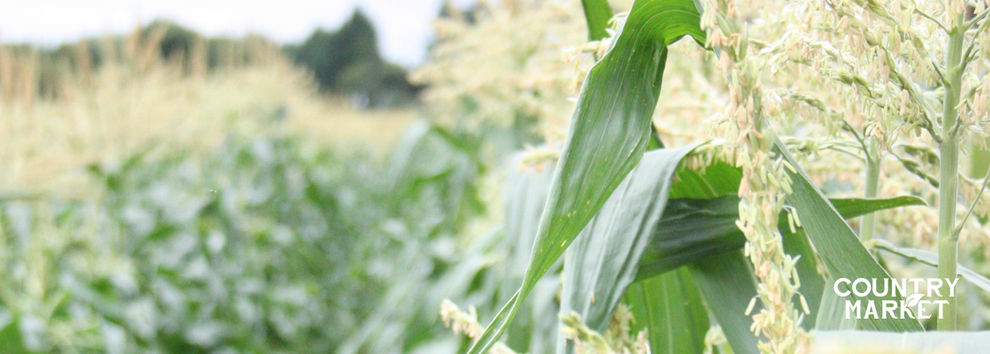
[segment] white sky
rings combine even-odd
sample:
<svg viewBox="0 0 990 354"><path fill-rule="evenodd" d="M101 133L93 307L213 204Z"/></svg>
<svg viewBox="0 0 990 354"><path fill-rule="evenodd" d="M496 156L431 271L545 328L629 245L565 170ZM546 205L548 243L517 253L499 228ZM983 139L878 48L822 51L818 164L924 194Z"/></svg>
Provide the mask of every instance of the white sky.
<svg viewBox="0 0 990 354"><path fill-rule="evenodd" d="M335 30L359 7L371 18L377 30L380 50L387 59L407 67L420 63L425 57L426 46L432 37L431 21L439 12L442 0L155 0L0 0L0 42L28 42L50 46L87 36L126 33L134 29L138 23L145 24L157 19L169 19L208 36L241 36L249 32L258 33L280 42L298 42L305 39L317 27ZM471 0L455 0L454 3L462 6L474 2Z"/></svg>

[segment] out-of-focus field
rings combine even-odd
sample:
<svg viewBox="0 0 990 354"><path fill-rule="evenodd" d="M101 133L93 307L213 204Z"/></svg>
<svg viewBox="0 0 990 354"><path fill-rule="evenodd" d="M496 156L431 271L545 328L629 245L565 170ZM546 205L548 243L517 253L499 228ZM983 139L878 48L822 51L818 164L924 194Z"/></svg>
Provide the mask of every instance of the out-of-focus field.
<svg viewBox="0 0 990 354"><path fill-rule="evenodd" d="M302 43L278 45L260 38L202 38L189 31L152 26L95 43L93 38L54 49L0 44L0 353L255 353L424 354L465 352L529 276L534 238L544 227L540 216L549 195L570 188L554 167L572 128L576 99L595 60L620 42L589 41L582 1L480 1L470 10L445 7L438 16L428 60L408 73L379 56L372 23L359 12L337 31L318 30ZM736 128L716 126L734 91L722 76L715 54L686 39L668 47L661 97L651 122L660 141L668 147L696 146L678 171L702 172L735 148L718 136ZM865 195L860 136L841 138L811 118L823 114L799 110L773 118L800 165L829 197ZM560 322L566 300L563 262L557 261L538 282L506 329L498 353L551 353L563 342L561 333L592 333ZM877 233L898 246L933 248L939 218L934 208L915 207L877 213ZM906 160L892 156L884 160L880 196L918 195L934 206L937 192L920 172L905 175ZM975 270L987 273L987 229L983 220L959 231ZM617 310L605 335L626 343L652 319ZM960 319L974 329L989 327L985 297L970 296ZM885 261L893 273L911 277L935 271L917 262ZM706 345L727 349L725 334L703 314ZM971 155L961 155L980 171L989 163L985 149ZM632 1L614 0L616 14L629 9ZM962 178L963 194L976 195L975 185ZM625 288L601 303L616 304ZM735 297L754 305L758 298L745 294ZM930 146L911 147L921 159ZM663 194L650 211L667 207ZM831 99L832 91L809 87ZM678 278L674 293L686 289Z"/></svg>
<svg viewBox="0 0 990 354"><path fill-rule="evenodd" d="M118 53L104 53L105 63L58 68L43 68L32 52L0 47L0 353L243 353L310 352L373 353L406 352L418 347L449 352L463 344L441 327L438 309L452 282L460 284L480 270L476 264L461 270L454 244L464 225L481 210L475 186L479 165L471 138L424 123L416 104L395 108L358 109L358 98L320 93L311 73L295 64L279 48L258 46L237 54L240 59L206 70L194 63L165 61L155 52L156 42L131 41Z"/></svg>
<svg viewBox="0 0 990 354"><path fill-rule="evenodd" d="M166 63L150 63L139 71L127 63L115 63L89 75L63 78L60 98L53 100L26 98L8 90L7 99L0 101L0 186L9 189L77 194L84 189L85 167L91 163L112 160L149 148L179 149L198 152L216 148L226 135L289 134L316 143L344 150L359 148L382 154L418 115L414 108L383 110L360 110L352 107L346 98L332 98L318 94L307 74L274 53L267 53L260 64L231 68L215 73L188 76ZM8 67L30 67L23 63L7 63ZM24 87L25 83L12 83L12 87Z"/></svg>

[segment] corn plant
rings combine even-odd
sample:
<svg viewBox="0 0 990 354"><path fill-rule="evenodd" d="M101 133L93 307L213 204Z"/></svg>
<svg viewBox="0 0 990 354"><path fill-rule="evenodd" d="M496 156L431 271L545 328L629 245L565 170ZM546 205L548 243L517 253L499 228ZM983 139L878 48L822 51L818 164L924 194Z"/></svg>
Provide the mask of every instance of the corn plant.
<svg viewBox="0 0 990 354"><path fill-rule="evenodd" d="M939 276L947 280L959 277L981 289L990 291L988 279L957 264L956 182L960 132L986 125L970 111L968 123L958 119L960 107L984 105L975 86L964 101L960 96L966 63L980 57L974 48L984 42L987 11L981 4L967 20L962 1L949 7L951 22L944 25L923 9L899 4L891 6L939 23L949 38L944 69L935 63L942 87L927 90L896 72L891 76L905 96L906 105L923 112L904 116L908 129L927 130L939 144L939 253L899 248L874 238L874 212L884 209L924 205L924 200L910 195L877 199L881 149L887 149L883 126L875 123L864 133L846 124L844 130L860 141L867 166L866 198L848 199L828 198L792 154L794 138L776 135L771 119L775 111L772 87L764 87L760 56L775 51L775 43L749 38L749 21L733 1L636 0L582 86L563 147L555 165L544 208L535 227L529 265L519 287L469 349L470 354L507 351L498 342L540 280L563 255L560 313L565 329L558 338L556 352L625 352L643 349L634 339L622 338L629 310L654 353L699 353L722 337L734 353L791 353L826 348L828 343L845 342L861 345L865 339L902 343L902 348L926 350L949 344L962 352L977 351L987 332L924 334L924 325L913 317L878 317L847 321L833 287L838 279L872 279L889 282L892 276L870 249L882 249L926 263L938 264ZM687 36L713 53L730 87L728 109L714 121L727 140L682 147L665 147L650 126L654 108L662 102L661 87L669 45ZM590 40L605 38L612 9L605 1L584 0ZM882 94L864 80L848 74L833 77L866 92L873 105ZM901 295L892 292L849 295L851 300L905 302ZM955 329L955 304L950 298L939 329ZM796 93L793 97L823 112L835 112L826 104ZM885 11L880 3L852 1L859 11L878 13ZM986 189L986 178L977 185L978 194L962 220L965 224ZM859 237L844 219L864 216ZM914 45L925 48L916 34L903 34ZM825 5L842 9L847 3ZM882 45L876 37L870 46ZM900 17L888 19L896 26Z"/></svg>
<svg viewBox="0 0 990 354"><path fill-rule="evenodd" d="M88 173L105 195L95 200L71 201L48 195L2 194L0 205L0 353L41 353L222 352L231 353L308 352L358 353L454 352L461 343L445 336L436 311L443 297L483 302L498 284L485 280L496 233L483 233L466 247L457 243L467 224L485 210L477 192L477 176L483 168L477 157L476 136L419 124L384 163L362 155L345 155L292 138L230 138L220 148L202 157L156 145L121 161L92 164Z"/></svg>

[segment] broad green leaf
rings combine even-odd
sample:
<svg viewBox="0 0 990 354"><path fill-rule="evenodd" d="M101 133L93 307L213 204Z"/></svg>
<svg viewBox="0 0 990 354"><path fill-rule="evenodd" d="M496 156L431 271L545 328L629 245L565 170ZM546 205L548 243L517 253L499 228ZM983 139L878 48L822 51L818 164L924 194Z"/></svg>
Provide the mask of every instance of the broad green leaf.
<svg viewBox="0 0 990 354"><path fill-rule="evenodd" d="M734 195L709 199L672 199L668 201L657 232L642 258L636 280L648 278L692 262L704 256L741 248L745 242L745 238L734 222L738 219L738 208L739 198ZM859 198L835 198L830 200L844 219L851 219L872 212L903 206L924 205L923 199L911 196L869 199ZM789 223L785 215L782 215L778 226L789 242L790 240ZM794 247L808 247L794 242Z"/></svg>
<svg viewBox="0 0 990 354"><path fill-rule="evenodd" d="M793 183L793 192L787 196L786 202L796 209L804 230L821 257L830 275L836 278L854 278L879 279L889 278L889 274L881 267L876 262L842 218L836 209L826 198L797 163L784 144L778 138L775 144L775 152L782 156L794 169L789 175ZM864 319L859 321L863 328L871 330L896 331L920 331L924 329L918 321L910 318L902 319ZM881 297L869 294L862 300L899 300L900 298L891 294ZM855 294L851 294L852 300L856 300Z"/></svg>
<svg viewBox="0 0 990 354"><path fill-rule="evenodd" d="M907 206L922 206L926 205L925 201L919 197L911 196L898 196L887 198L829 198L830 202L843 218L850 219L877 211L893 208Z"/></svg>
<svg viewBox="0 0 990 354"><path fill-rule="evenodd" d="M736 225L738 217L738 197L722 197L710 199L677 199L669 200L657 231L641 258L637 280L647 279L659 275L683 265L689 264L707 256L740 249L746 240Z"/></svg>
<svg viewBox="0 0 990 354"><path fill-rule="evenodd" d="M750 329L753 322L751 317L744 314L749 303L756 295L756 282L749 264L740 251L731 251L726 253L709 255L694 262L688 268L705 302L721 328L729 345L735 353L743 354L756 353L758 338ZM678 173L678 183L671 189L671 198L711 198L737 194L742 175L739 168L719 162L701 171L686 169ZM669 228L662 225L659 229L663 231ZM720 213L725 215L726 209L722 209ZM709 229L707 225L698 230ZM733 208L737 210L738 200Z"/></svg>
<svg viewBox="0 0 990 354"><path fill-rule="evenodd" d="M608 22L614 17L614 13L606 0L582 0L582 4L588 28L588 40L595 41L605 38L608 34L606 30L608 26Z"/></svg>
<svg viewBox="0 0 990 354"><path fill-rule="evenodd" d="M698 42L704 43L704 33L699 27L700 15L692 0L638 0L634 5L614 45L590 71L583 85L555 173L548 200L538 228L532 257L522 285L513 300L498 313L468 353L481 354L490 349L505 331L519 307L540 278L563 253L567 247L587 224L629 172L638 164L649 142L651 119L658 100L668 45L686 35L692 35Z"/></svg>
<svg viewBox="0 0 990 354"><path fill-rule="evenodd" d="M704 349L704 341L710 325L709 315L693 278L686 268L650 279L634 282L627 290L623 302L629 306L635 320L631 325L632 333L638 333L646 329L649 338L649 343L652 353L702 353ZM655 125L651 125L651 138L648 150L665 148Z"/></svg>
<svg viewBox="0 0 990 354"><path fill-rule="evenodd" d="M665 207L672 178L681 160L693 147L654 150L646 154L640 163L624 180L566 252L563 273L564 282L561 292L561 314L577 313L585 324L592 330L603 332L609 324L614 310L621 300L627 288L634 280L642 253L655 234ZM573 351L573 344L560 334L557 353L569 353Z"/></svg>
<svg viewBox="0 0 990 354"><path fill-rule="evenodd" d="M795 265L799 278L800 284L799 293L805 299L803 304L800 299L794 299L794 307L800 311L804 311L804 306L808 307L801 324L805 330L811 330L815 326L823 292L826 281L819 269L815 257L816 253L803 227L795 230L792 234L786 226L780 226L780 230L784 249L787 254L800 257Z"/></svg>
<svg viewBox="0 0 990 354"><path fill-rule="evenodd" d="M756 295L756 281L751 270L749 262L743 255L741 251L733 251L725 254L710 256L691 264L689 268L708 307L719 324L728 342L734 353L741 354L758 353L758 339L750 329L753 323L752 317L744 314L750 302ZM762 305L757 301L753 311L758 311Z"/></svg>
<svg viewBox="0 0 990 354"><path fill-rule="evenodd" d="M738 217L738 197L727 196L713 199L673 199L668 202L658 233L644 255L637 278L644 279L712 254L717 254L741 248L745 241L744 237L735 225L735 221ZM817 270L814 252L803 230L798 229L798 234L792 234L786 217L782 217L779 226L785 241L785 248L788 253L802 255L802 260L798 262L799 273L802 280L801 292L805 297L811 312L802 324L807 330L814 327L825 285ZM671 191L671 196L694 198L710 198L714 196L734 194L742 175L737 168L718 162L703 174L697 171L683 170L678 175L678 182ZM854 218L870 212L895 207L924 204L920 199L911 196L879 199L833 199L843 218ZM711 284L711 277L696 277L701 288L710 290L705 293L711 310L715 314L731 321L733 308L748 305L732 302L739 300L722 296L716 291L718 284ZM754 349L755 337L748 335L750 321L735 321L722 324L723 331L730 334L726 337L737 351ZM748 268L735 264L737 277L750 272ZM736 263L712 256L711 261L728 263L721 267L732 266ZM735 294L746 302L756 294L754 289L745 295ZM737 257L735 253L725 253L729 257ZM722 269L716 266L711 269Z"/></svg>
<svg viewBox="0 0 990 354"><path fill-rule="evenodd" d="M633 334L645 328L648 332L651 354L679 354L702 353L705 347L704 342L705 336L710 326L708 315L699 291L689 269L683 268L647 280L634 283L628 288L625 300L636 320L632 327Z"/></svg>
<svg viewBox="0 0 990 354"><path fill-rule="evenodd" d="M705 244L701 248L708 248L715 256L710 256L692 267L711 310L715 314L730 345L737 352L750 352L756 349L756 338L750 331L751 318L743 315L744 321L734 317L732 312L741 306L748 306L748 301L756 296L755 285L736 289L731 298L717 291L720 285L711 283L731 274L738 278L733 280L746 285L753 280L752 271L745 260L730 259L742 257L738 251L717 255L721 252L743 246L745 239L734 223L738 216L738 198L733 196L705 200L701 203L724 203L714 207L710 212L697 212L701 209L693 209L696 223L679 228L661 224L660 231L680 231L682 235L690 235L693 230L699 230L703 233L713 230L721 233L706 235L718 237L718 241ZM701 171L685 170L678 174L678 183L670 194L688 198L712 198L736 193L741 177L741 169L719 162ZM805 235L799 229L797 234L790 234L785 226L780 228L784 237L783 243L787 253L800 255L806 260L798 262L797 269L802 282L802 292L808 300L810 313L803 324L809 330L813 323L824 281L818 271L813 248ZM685 261L684 255L702 256L707 254L691 253L692 247L675 242L666 244L682 247L671 253L665 253L662 249L651 249L667 255L676 255ZM674 220L685 221L684 214L677 214L668 208L668 215ZM675 239L669 235L658 235L657 241ZM723 273L697 274L715 270ZM712 268L711 263L717 263Z"/></svg>
<svg viewBox="0 0 990 354"><path fill-rule="evenodd" d="M717 161L703 170L683 169L678 172L677 182L671 189L670 199L708 199L726 196L737 196L742 177L741 169L721 161Z"/></svg>
<svg viewBox="0 0 990 354"><path fill-rule="evenodd" d="M707 256L741 248L746 240L735 225L738 214L739 199L733 196L709 199L680 199L667 201L661 222L657 220L656 208L662 207L665 193L655 191L664 187L670 172L648 168L653 157L661 157L661 152L648 152L641 164L632 172L566 253L565 261L562 315L575 310L592 330L603 331L608 323L617 299L629 284L629 272L642 253L643 236L655 231L646 253L639 262L638 280L653 276ZM920 201L910 196L882 199L835 199L843 217L850 218L885 208L916 204ZM800 272L805 275L802 291L812 312L805 318L804 327L812 330L823 287L822 281L809 281L818 276L813 262L798 262ZM780 227L785 237L785 247L789 253L814 255L804 233L793 234L789 232L786 218L781 218ZM667 328L651 328L651 333L659 334ZM675 279L665 281L670 286L680 286ZM648 221L644 221L644 215L654 210ZM637 181L641 190L637 190L631 181ZM669 167L674 168L677 162L671 161ZM557 347L563 348L563 338Z"/></svg>
<svg viewBox="0 0 990 354"><path fill-rule="evenodd" d="M873 240L874 247L894 254L920 262L934 267L938 267L938 255L932 251L908 248L899 248L883 240ZM961 265L957 265L957 273L961 278L985 291L990 292L990 279L987 278L972 270Z"/></svg>
<svg viewBox="0 0 990 354"><path fill-rule="evenodd" d="M827 279L822 297L821 304L819 307L819 311L815 325L815 329L820 330L848 330L855 329L856 323L856 319L846 319L844 312L845 301L834 292L834 279ZM844 287L844 284L839 285Z"/></svg>
<svg viewBox="0 0 990 354"><path fill-rule="evenodd" d="M509 299L522 282L529 259L540 216L546 201L553 174L552 163L548 162L527 166L521 153L514 157L509 166L510 171L504 185L504 198L505 212L504 237L501 241L502 249L507 258L501 262L502 269L497 301L501 303ZM533 290L530 303L532 311L516 318L507 330L506 343L511 348L532 353L543 353L553 351L556 346L557 328L557 321L547 321L546 318L555 319L558 311L556 296L560 287L561 280L555 276L544 276Z"/></svg>
<svg viewBox="0 0 990 354"><path fill-rule="evenodd" d="M819 331L812 331L814 339L811 353L817 354L874 353L878 354L883 353L984 353L988 342L990 342L990 331L966 332L947 332L943 331L931 332L894 333L886 332L845 330L841 331Z"/></svg>
<svg viewBox="0 0 990 354"><path fill-rule="evenodd" d="M505 238L501 241L505 247L504 253L509 257L503 264L504 276L508 278L501 281L504 285L500 291L500 300L504 300L511 296L522 283L531 254L531 250L537 230L539 220L546 202L553 176L552 163L547 162L542 166L524 167L523 162L523 155L516 155L510 164L510 170L505 183L504 191L505 219L504 228ZM523 167L531 170L522 171Z"/></svg>

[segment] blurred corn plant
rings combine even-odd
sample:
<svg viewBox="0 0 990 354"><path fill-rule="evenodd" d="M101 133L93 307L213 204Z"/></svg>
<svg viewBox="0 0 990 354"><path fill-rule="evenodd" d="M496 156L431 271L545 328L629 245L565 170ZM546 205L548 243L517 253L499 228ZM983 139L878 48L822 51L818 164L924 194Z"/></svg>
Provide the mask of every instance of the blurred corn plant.
<svg viewBox="0 0 990 354"><path fill-rule="evenodd" d="M481 2L471 11L462 11L448 5L447 16L436 19L437 42L432 46L430 60L410 74L414 82L428 85L423 95L428 110L436 121L446 125L476 128L492 126L513 128L522 143L534 143L539 136L559 141L564 133L559 128L565 125L574 105L569 99L575 94L590 63L580 52L585 51L583 25L580 8L576 1L511 1L503 4Z"/></svg>
<svg viewBox="0 0 990 354"><path fill-rule="evenodd" d="M50 196L9 195L0 202L0 260L0 331L2 352L204 352L223 353L316 352L359 353L454 352L462 343L444 332L437 312L443 296L463 301L495 292L483 282L483 269L495 261L489 256L491 235L478 236L475 242L459 242L470 221L486 210L476 185L484 168L477 156L477 137L422 124L416 127L384 163L366 156L340 156L292 138L230 138L216 151L198 159L186 152L165 151L151 147L118 163L93 164L90 172L103 186L103 197L91 202L62 201Z"/></svg>

